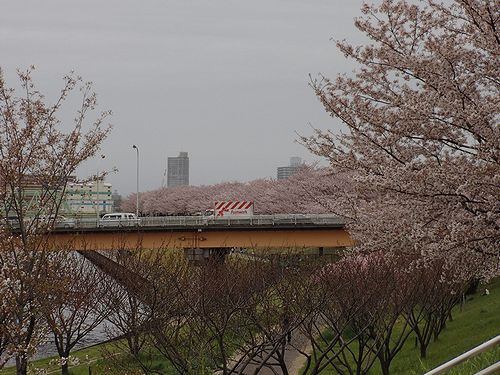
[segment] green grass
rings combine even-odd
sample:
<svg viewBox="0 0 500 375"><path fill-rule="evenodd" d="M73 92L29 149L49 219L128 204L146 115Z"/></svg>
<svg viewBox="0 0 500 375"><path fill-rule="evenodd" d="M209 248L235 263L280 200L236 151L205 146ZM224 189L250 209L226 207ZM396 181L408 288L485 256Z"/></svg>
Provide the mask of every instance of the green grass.
<svg viewBox="0 0 500 375"><path fill-rule="evenodd" d="M451 370L448 374L451 375L463 375L474 374L484 369L500 360L500 346L495 347L471 359Z"/></svg>
<svg viewBox="0 0 500 375"><path fill-rule="evenodd" d="M121 368L126 368L129 374L135 373L142 374L143 373L132 358L124 353L118 352L112 345L106 344L101 344L74 352L70 355L79 359L80 365L70 365L70 374L75 375L89 375L89 367L93 375L122 374ZM43 369L49 374L58 374L61 372L59 364L51 363L58 357L52 357L30 362L29 367L32 374L37 374L39 369ZM149 358L144 361L152 369L166 375L172 375L177 374L171 365L163 359L158 358ZM16 373L15 367L11 367L0 370L0 375L12 375ZM134 369L138 372L129 372ZM105 346L106 350L103 350Z"/></svg>
<svg viewBox="0 0 500 375"><path fill-rule="evenodd" d="M413 375L422 374L436 367L477 346L500 333L500 278L486 287L490 290L490 295L480 295L485 287L480 287L478 293L468 297L467 302L461 307L456 307L453 311L453 322L447 322L447 326L441 334L438 341L429 343L427 359L420 359L419 350L415 346L415 337L412 333L399 354L395 358L391 364L391 374L404 374ZM447 374L460 375L467 375L478 371L500 360L500 347L498 346L458 366ZM382 374L377 361L372 368L369 374ZM335 369L324 370L322 374L336 374Z"/></svg>
<svg viewBox="0 0 500 375"><path fill-rule="evenodd" d="M97 346L93 346L88 348L76 351L70 355L77 358L78 358L81 364L80 366L72 367L71 370L73 374L88 374L88 366L96 366L102 362L101 357L102 359L101 349ZM54 372L55 373L60 372L60 366L52 362L58 357L50 357L30 362L29 367L34 373L36 373L35 369L45 369L50 373ZM0 374L10 375L16 373L14 366L0 370Z"/></svg>
<svg viewBox="0 0 500 375"><path fill-rule="evenodd" d="M441 334L438 342L431 342L427 359L421 361L417 351L414 347L414 337L410 337L402 351L395 359L391 367L392 373L397 374L405 371L409 374L420 374L426 370L432 369L443 363L448 361L495 336L500 334L500 279L490 286L490 295L480 295L484 288L480 288L478 293L470 297L462 308L458 307L453 312L454 320L447 323L447 327ZM466 371L464 372L456 372L456 374L468 374L472 372ZM487 356L480 356L484 361ZM486 366L494 362L485 363ZM495 352L499 352L498 346ZM471 360L472 363L479 360ZM499 360L500 356L495 359Z"/></svg>

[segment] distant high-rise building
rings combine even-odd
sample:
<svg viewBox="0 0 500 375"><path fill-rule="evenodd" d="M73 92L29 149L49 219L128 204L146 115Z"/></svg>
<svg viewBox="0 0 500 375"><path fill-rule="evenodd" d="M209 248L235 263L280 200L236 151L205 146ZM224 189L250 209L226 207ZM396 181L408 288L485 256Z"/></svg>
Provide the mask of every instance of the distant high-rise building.
<svg viewBox="0 0 500 375"><path fill-rule="evenodd" d="M294 167L298 167L298 166L302 165L302 159L300 157L294 156L295 157L290 157L290 166Z"/></svg>
<svg viewBox="0 0 500 375"><path fill-rule="evenodd" d="M291 157L289 166L279 167L277 169L277 179L280 180L286 179L290 177L292 175L296 173L301 166L302 164L302 159L299 157Z"/></svg>
<svg viewBox="0 0 500 375"><path fill-rule="evenodd" d="M187 152L180 152L178 157L168 157L167 174L167 186L170 187L189 185L189 160Z"/></svg>
<svg viewBox="0 0 500 375"><path fill-rule="evenodd" d="M121 212L122 196L118 193L119 192L115 189L112 195L113 207L113 212Z"/></svg>

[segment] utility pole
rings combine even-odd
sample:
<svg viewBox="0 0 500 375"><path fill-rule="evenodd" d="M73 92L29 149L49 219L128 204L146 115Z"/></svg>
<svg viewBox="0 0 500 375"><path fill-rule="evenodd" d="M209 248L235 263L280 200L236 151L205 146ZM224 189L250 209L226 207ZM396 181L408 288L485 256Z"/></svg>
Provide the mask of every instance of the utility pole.
<svg viewBox="0 0 500 375"><path fill-rule="evenodd" d="M137 150L136 151L136 165L137 169L136 174L136 213L137 219L139 216L139 150L138 146L134 145L133 144L133 149Z"/></svg>
<svg viewBox="0 0 500 375"><path fill-rule="evenodd" d="M99 164L98 163L98 167L96 179L96 214L97 226L99 226L100 215L99 204L99 199L100 191L99 186L100 180L99 176L100 172ZM105 158L105 156L103 153L100 157L99 161ZM104 208L104 203L103 206Z"/></svg>

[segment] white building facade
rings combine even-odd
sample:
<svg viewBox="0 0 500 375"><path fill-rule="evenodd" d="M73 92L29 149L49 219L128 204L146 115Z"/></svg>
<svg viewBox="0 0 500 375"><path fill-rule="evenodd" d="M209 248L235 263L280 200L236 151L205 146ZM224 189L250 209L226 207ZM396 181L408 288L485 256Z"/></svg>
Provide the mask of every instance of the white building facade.
<svg viewBox="0 0 500 375"><path fill-rule="evenodd" d="M101 216L107 213L111 213L113 208L112 185L101 180L94 181L85 183L69 182L66 187L66 207L70 210L69 214L77 216Z"/></svg>

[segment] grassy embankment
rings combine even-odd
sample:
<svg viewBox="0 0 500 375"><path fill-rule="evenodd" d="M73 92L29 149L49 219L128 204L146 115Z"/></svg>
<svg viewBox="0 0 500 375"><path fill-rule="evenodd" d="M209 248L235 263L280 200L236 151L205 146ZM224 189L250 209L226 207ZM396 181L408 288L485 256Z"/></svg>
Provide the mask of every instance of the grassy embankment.
<svg viewBox="0 0 500 375"><path fill-rule="evenodd" d="M453 310L453 321L447 323L447 328L440 334L438 342L431 342L428 349L427 359L420 359L419 350L415 345L415 336L411 334L400 353L396 356L391 365L391 374L403 374L413 375L422 374L444 363L497 335L500 334L500 278L486 287L490 291L490 295L482 295L485 287L480 286L476 294L468 297L466 302L462 307L458 306ZM467 375L472 374L500 360L500 345L458 366L449 372L450 375ZM377 361L372 368L369 374L381 374ZM334 368L323 371L324 375L336 374Z"/></svg>

